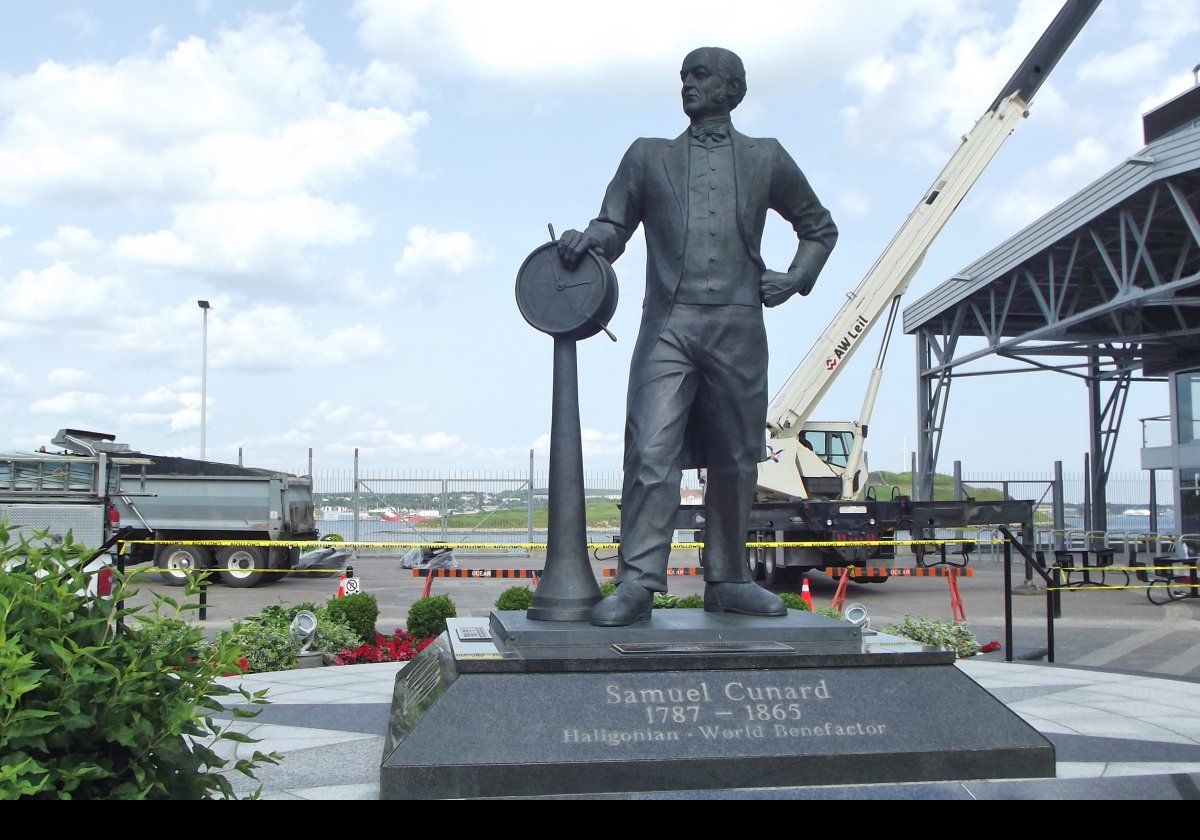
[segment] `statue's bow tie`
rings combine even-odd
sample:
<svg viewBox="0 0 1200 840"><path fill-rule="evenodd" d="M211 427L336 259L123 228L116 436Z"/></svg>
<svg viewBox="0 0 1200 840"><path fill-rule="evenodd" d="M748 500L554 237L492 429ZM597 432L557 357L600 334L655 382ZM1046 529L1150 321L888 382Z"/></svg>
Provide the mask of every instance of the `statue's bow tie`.
<svg viewBox="0 0 1200 840"><path fill-rule="evenodd" d="M724 126L697 126L690 129L692 138L702 141L722 142L728 138L728 129Z"/></svg>

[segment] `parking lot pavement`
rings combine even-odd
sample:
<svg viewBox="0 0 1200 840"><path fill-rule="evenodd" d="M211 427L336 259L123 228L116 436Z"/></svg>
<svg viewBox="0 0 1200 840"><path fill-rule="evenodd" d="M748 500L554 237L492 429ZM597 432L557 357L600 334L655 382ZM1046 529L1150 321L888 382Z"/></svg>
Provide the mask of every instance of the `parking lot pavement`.
<svg viewBox="0 0 1200 840"><path fill-rule="evenodd" d="M1056 661L1060 664L1148 673L1165 676L1200 677L1200 600L1190 599L1163 606L1152 606L1141 589L1087 589L1063 593L1063 617L1056 622ZM337 592L337 576L292 575L246 590L215 584L209 588L208 619L201 626L214 632L271 604L323 603ZM873 626L882 628L907 614L951 618L947 581L943 578L894 578L882 584L850 584L847 600L866 606ZM409 607L421 597L426 580L400 568L398 555L360 555L352 564L364 590L375 595L380 604L379 630L387 631L404 626ZM981 642L1004 641L1002 563L985 558L970 564L975 576L959 580L969 626ZM460 616L486 616L502 591L528 581L475 578L434 580L431 593L451 596ZM1045 646L1045 596L1014 597L1014 647L1017 658ZM459 556L463 569L542 568L542 558L491 556ZM809 579L815 603L829 604L837 582L814 572ZM151 591L178 597L181 591L149 576L133 603L149 604ZM671 593L682 596L704 591L701 577L674 577L670 581ZM672 566L695 566L696 553L680 551L672 557ZM595 564L598 576L602 568L614 566L612 562ZM900 558L896 565L912 565L911 559ZM1002 658L1002 652L986 658Z"/></svg>

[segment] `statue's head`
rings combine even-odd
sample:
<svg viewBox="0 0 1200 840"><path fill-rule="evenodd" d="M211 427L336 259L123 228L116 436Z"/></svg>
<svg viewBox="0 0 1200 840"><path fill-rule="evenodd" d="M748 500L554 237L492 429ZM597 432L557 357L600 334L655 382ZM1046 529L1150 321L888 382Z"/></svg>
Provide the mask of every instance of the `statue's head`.
<svg viewBox="0 0 1200 840"><path fill-rule="evenodd" d="M683 111L693 120L726 115L738 106L744 97L747 89L744 66L740 58L730 50L716 47L703 47L692 51L685 59L680 72L682 87Z"/></svg>

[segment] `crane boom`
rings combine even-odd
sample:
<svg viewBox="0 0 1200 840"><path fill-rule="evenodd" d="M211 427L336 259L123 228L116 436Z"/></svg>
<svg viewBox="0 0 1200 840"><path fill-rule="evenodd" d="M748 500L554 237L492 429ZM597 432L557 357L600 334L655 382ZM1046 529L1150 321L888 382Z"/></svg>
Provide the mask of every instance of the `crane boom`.
<svg viewBox="0 0 1200 840"><path fill-rule="evenodd" d="M1026 112L1034 94L1098 6L1101 0L1068 0L1009 81L968 134L864 278L771 403L767 422L770 438L778 440L797 436L816 406L877 321L907 289L935 238ZM865 414L869 415L872 398L869 394Z"/></svg>

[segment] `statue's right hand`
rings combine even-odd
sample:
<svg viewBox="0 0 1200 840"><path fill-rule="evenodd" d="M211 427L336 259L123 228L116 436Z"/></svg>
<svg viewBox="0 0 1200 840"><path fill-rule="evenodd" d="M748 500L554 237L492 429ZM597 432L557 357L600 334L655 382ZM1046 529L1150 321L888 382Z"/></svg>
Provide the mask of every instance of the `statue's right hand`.
<svg viewBox="0 0 1200 840"><path fill-rule="evenodd" d="M583 256L592 248L598 248L600 244L596 239L586 233L573 230L568 230L563 232L558 241L558 254L564 266L569 270L575 270Z"/></svg>

